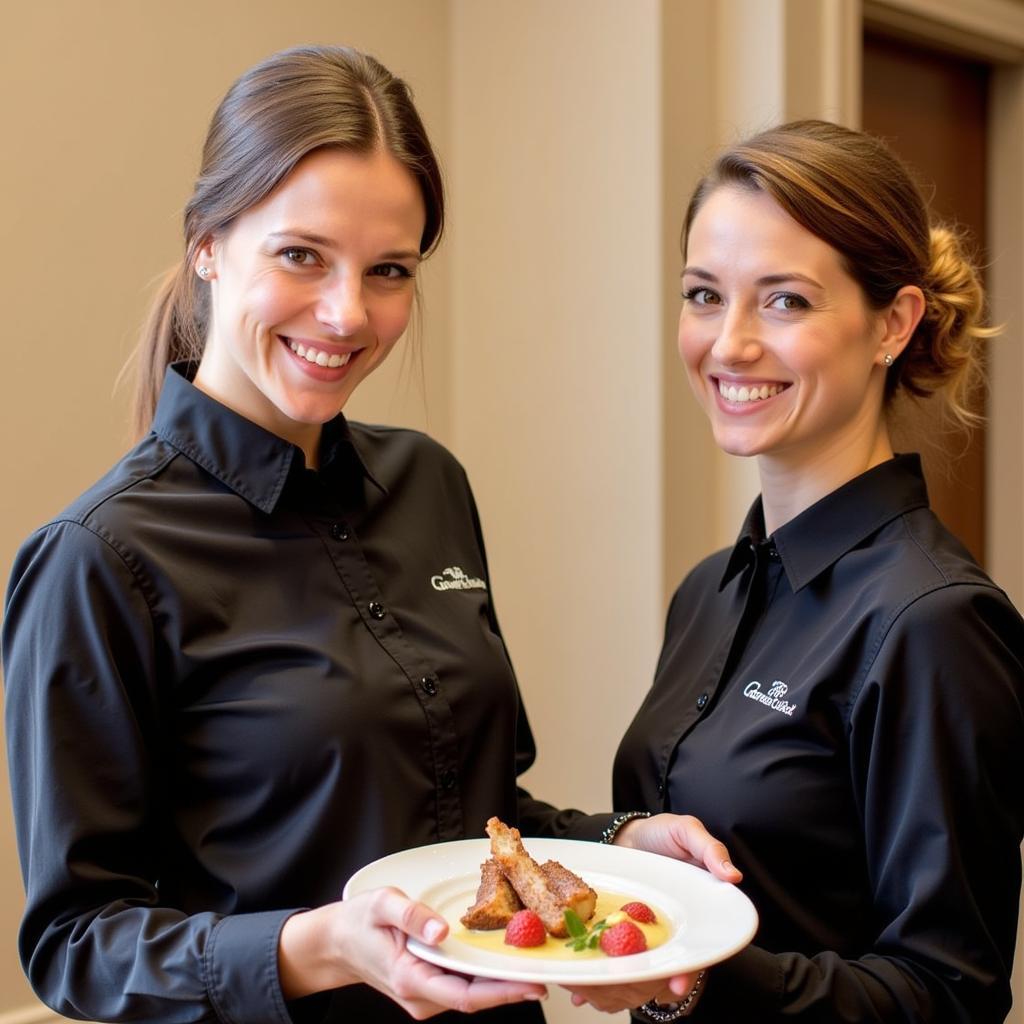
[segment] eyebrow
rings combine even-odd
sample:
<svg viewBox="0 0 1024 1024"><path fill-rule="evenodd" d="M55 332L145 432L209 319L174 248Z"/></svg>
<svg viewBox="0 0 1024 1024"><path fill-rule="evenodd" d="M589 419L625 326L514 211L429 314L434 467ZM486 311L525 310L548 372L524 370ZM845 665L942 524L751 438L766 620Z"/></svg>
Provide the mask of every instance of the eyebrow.
<svg viewBox="0 0 1024 1024"><path fill-rule="evenodd" d="M331 239L313 232L298 229L272 232L267 238L271 240L297 239L315 245L331 249L335 244ZM418 260L422 258L419 250L411 249L407 250L395 250L381 253L378 258L382 260Z"/></svg>
<svg viewBox="0 0 1024 1024"><path fill-rule="evenodd" d="M759 286L770 286L793 281L800 281L824 291L823 286L812 277L798 272L783 272L760 277L754 283ZM690 275L712 283L718 283L718 278L710 272L699 267L685 267L682 272L682 276Z"/></svg>

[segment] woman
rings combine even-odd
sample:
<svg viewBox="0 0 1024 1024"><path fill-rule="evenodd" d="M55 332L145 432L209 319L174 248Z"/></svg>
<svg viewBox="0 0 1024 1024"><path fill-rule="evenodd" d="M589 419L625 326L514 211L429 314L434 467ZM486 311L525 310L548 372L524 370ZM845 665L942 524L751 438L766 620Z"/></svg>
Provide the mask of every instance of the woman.
<svg viewBox="0 0 1024 1024"><path fill-rule="evenodd" d="M494 1007L495 1020L539 1021L543 986L469 979L436 969L405 952L406 934L434 944L445 934L443 918L391 889L339 902L344 883L360 866L396 850L483 834L485 819L495 814L531 833L609 840L703 861L731 879L726 852L694 822L663 815L648 821L556 810L517 789L515 776L533 762L534 746L489 597L481 530L463 470L445 450L418 433L346 423L341 411L355 387L385 359L408 325L418 265L437 245L444 219L441 175L406 86L370 57L341 48L303 48L277 54L240 77L214 115L185 223L185 257L157 302L142 349L141 440L102 480L26 542L13 569L4 623L7 735L27 905L19 941L24 966L38 994L60 1014L92 1020L279 1022L302 1019L385 1022ZM433 587L437 577L459 579L459 587ZM670 987L686 993L692 979L678 977Z"/></svg>
<svg viewBox="0 0 1024 1024"><path fill-rule="evenodd" d="M614 768L615 803L661 811L686 806L729 843L762 920L753 946L709 972L694 1018L710 1021L996 1022L1006 1017L1020 887L1020 845L1024 828L1024 623L1009 601L930 512L918 457L893 454L886 423L888 405L897 392L944 395L954 416L969 417L963 405L980 358L982 290L952 231L929 224L927 209L903 166L880 141L813 120L771 129L725 152L695 190L685 222L679 348L691 385L724 452L756 458L762 487L733 547L704 560L683 582L672 601L655 682L620 745ZM652 1004L653 1019L672 1020L671 1012Z"/></svg>

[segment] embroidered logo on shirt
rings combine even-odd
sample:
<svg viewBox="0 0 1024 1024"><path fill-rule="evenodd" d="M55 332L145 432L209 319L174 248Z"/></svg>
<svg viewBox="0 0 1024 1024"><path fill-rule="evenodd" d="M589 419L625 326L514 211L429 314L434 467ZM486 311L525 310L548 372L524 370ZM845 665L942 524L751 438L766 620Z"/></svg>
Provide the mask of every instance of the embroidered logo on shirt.
<svg viewBox="0 0 1024 1024"><path fill-rule="evenodd" d="M791 717L797 706L783 699L788 690L788 685L779 680L774 680L767 692L762 691L760 681L750 681L743 690L743 695L764 705L773 710Z"/></svg>
<svg viewBox="0 0 1024 1024"><path fill-rule="evenodd" d="M476 577L469 577L459 566L453 566L444 569L442 573L431 577L430 581L433 588L438 591L461 590L487 590L485 581Z"/></svg>

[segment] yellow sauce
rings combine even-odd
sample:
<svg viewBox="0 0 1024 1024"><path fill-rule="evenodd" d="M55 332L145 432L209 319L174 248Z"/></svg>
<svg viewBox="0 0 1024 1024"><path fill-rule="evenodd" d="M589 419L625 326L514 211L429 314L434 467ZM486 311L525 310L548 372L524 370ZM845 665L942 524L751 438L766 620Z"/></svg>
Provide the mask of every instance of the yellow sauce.
<svg viewBox="0 0 1024 1024"><path fill-rule="evenodd" d="M564 944L569 940L548 935L543 945L524 948L504 944L505 928L486 931L470 930L461 925L456 925L452 931L451 938L490 952L546 959L569 960L602 958L606 956L600 948L584 950L577 952ZM655 923L649 924L633 921L645 935L648 949L661 945L670 937L672 924L657 907L651 906L656 918ZM594 915L586 924L589 929L598 922L620 909L623 905L632 901L632 897L599 891Z"/></svg>

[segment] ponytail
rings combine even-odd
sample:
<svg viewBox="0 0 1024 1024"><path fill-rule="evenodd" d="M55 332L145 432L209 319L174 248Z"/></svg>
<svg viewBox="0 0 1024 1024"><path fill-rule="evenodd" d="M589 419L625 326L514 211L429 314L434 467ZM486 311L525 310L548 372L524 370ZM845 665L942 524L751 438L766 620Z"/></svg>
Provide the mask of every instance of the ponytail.
<svg viewBox="0 0 1024 1024"><path fill-rule="evenodd" d="M149 431L167 368L171 363L183 360L199 362L205 340L206 290L197 280L189 262L184 261L164 276L158 288L133 357L137 382L132 411L132 430L136 441Z"/></svg>

